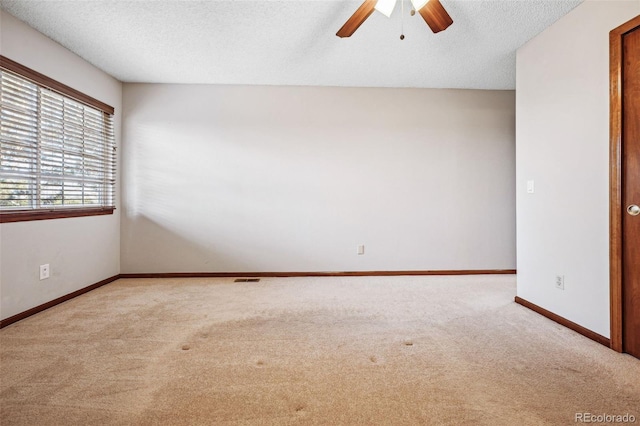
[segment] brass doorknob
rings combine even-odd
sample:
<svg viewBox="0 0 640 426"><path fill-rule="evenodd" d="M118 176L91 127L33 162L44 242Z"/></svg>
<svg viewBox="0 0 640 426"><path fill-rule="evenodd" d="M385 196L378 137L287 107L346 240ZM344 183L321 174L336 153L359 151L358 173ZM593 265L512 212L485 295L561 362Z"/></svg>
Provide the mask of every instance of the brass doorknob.
<svg viewBox="0 0 640 426"><path fill-rule="evenodd" d="M632 216L636 216L640 215L640 206L636 205L629 205L627 209L627 213Z"/></svg>

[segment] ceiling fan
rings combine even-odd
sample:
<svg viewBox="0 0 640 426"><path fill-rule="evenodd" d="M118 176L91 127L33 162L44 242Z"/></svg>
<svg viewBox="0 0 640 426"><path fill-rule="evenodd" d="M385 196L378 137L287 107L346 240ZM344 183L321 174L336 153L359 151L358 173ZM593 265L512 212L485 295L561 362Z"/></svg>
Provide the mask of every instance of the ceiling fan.
<svg viewBox="0 0 640 426"><path fill-rule="evenodd" d="M368 17L376 10L377 10L389 18L398 0L365 0L364 2L345 23L335 35L342 38L351 36ZM439 0L410 0L413 6L423 18L435 34L444 30L451 25L453 21Z"/></svg>

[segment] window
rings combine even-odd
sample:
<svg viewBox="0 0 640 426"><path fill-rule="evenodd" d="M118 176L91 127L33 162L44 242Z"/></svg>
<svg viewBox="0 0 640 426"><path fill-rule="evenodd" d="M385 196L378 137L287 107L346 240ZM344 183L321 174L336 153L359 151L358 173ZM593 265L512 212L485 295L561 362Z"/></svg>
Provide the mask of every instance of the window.
<svg viewBox="0 0 640 426"><path fill-rule="evenodd" d="M6 58L0 56L0 222L43 219L113 213L115 206L115 170L116 164L113 122L113 108Z"/></svg>

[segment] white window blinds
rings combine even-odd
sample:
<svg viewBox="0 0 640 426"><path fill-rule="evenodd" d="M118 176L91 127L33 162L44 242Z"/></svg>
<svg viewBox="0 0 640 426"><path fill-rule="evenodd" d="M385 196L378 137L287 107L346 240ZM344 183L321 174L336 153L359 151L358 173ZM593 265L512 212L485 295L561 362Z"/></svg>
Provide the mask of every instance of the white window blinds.
<svg viewBox="0 0 640 426"><path fill-rule="evenodd" d="M5 69L0 69L0 211L41 209L45 210L79 208L114 208L116 155L112 115L54 91Z"/></svg>

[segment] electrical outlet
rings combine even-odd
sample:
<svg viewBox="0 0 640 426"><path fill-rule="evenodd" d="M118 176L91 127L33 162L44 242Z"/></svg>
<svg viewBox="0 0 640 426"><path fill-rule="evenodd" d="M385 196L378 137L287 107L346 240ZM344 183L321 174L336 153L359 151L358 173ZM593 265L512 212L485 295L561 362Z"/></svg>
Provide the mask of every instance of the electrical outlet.
<svg viewBox="0 0 640 426"><path fill-rule="evenodd" d="M50 265L48 264L42 264L44 265L40 265L40 280L48 279L50 276Z"/></svg>
<svg viewBox="0 0 640 426"><path fill-rule="evenodd" d="M564 280L564 276L561 276L559 275L555 277L555 286L557 289L564 290L565 286Z"/></svg>
<svg viewBox="0 0 640 426"><path fill-rule="evenodd" d="M365 251L365 246L363 245L359 245L357 249L357 254L360 255L364 255Z"/></svg>

